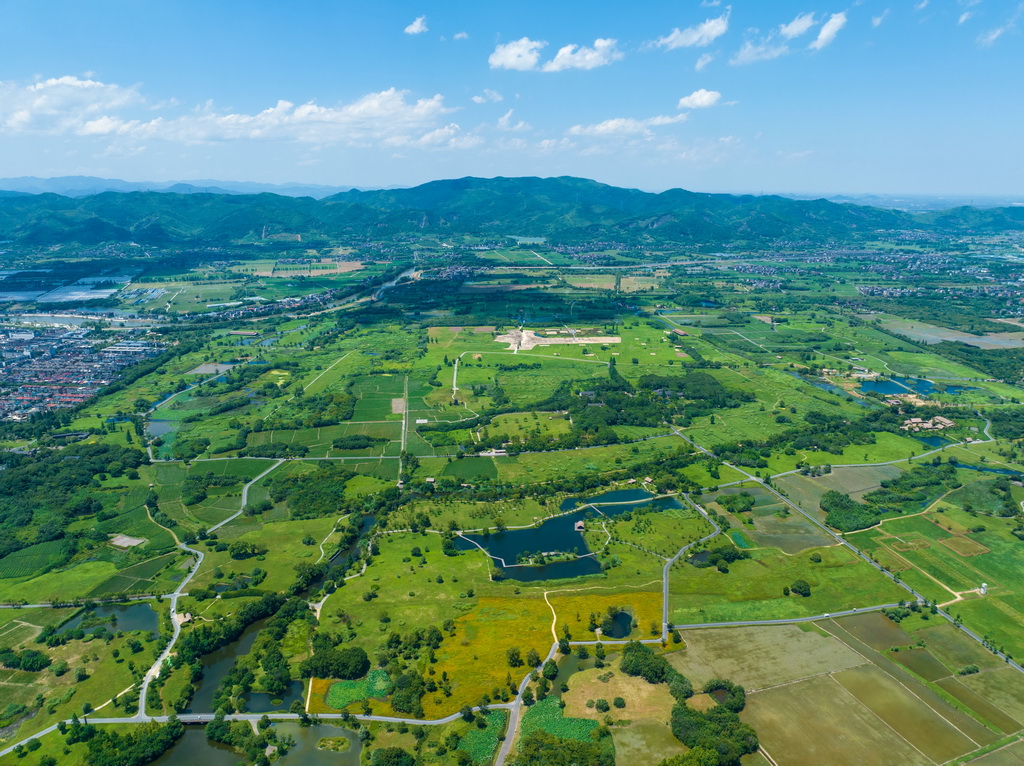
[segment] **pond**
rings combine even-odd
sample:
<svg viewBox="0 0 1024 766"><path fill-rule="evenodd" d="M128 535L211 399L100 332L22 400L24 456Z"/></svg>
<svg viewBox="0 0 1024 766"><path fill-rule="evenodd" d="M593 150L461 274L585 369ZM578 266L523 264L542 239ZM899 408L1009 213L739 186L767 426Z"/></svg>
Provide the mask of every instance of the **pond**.
<svg viewBox="0 0 1024 766"><path fill-rule="evenodd" d="M625 610L621 610L613 617L613 629L607 633L602 633L603 638L616 639L626 639L632 632L633 615L629 612Z"/></svg>
<svg viewBox="0 0 1024 766"><path fill-rule="evenodd" d="M304 727L291 722L274 723L274 729L282 739L288 735L295 741L295 745L280 762L297 766L359 766L362 745L356 732L342 727L326 724ZM345 736L350 742L349 748L343 752L334 752L327 750L319 750L317 746L321 738L336 738Z"/></svg>
<svg viewBox="0 0 1024 766"><path fill-rule="evenodd" d="M186 726L184 734L171 748L158 758L151 762L151 766L193 766L198 763L204 766L236 766L242 759L234 750L224 745L207 740L204 726Z"/></svg>
<svg viewBox="0 0 1024 766"><path fill-rule="evenodd" d="M917 440L932 448L939 448L951 443L949 440L937 435L931 435L927 436L914 436Z"/></svg>
<svg viewBox="0 0 1024 766"><path fill-rule="evenodd" d="M146 425L147 434L151 437L156 437L163 436L176 430L179 425L176 421L158 420L149 420Z"/></svg>
<svg viewBox="0 0 1024 766"><path fill-rule="evenodd" d="M654 499L654 495L642 489L627 489L607 492L589 499L577 510L567 513L563 512L577 507L581 501L577 498L566 498L559 507L563 514L526 529L511 530L486 536L469 534L456 537L455 545L462 550L483 549L496 560L506 578L525 582L578 577L601 572L601 565L591 553L582 533L575 528L577 522L602 516L613 517L639 508L648 507L659 510L684 507L676 497L663 497ZM515 565L519 555L538 553L566 553L577 552L578 558L564 561L555 561L539 566Z"/></svg>
<svg viewBox="0 0 1024 766"><path fill-rule="evenodd" d="M293 680L285 693L272 695L264 692L251 692L243 696L246 712L259 713L287 712L294 701L304 701L304 683L300 680Z"/></svg>
<svg viewBox="0 0 1024 766"><path fill-rule="evenodd" d="M110 632L148 631L153 637L158 633L159 619L157 613L148 602L137 602L130 604L121 604L101 605L91 609L85 609L62 626L61 631L74 630L86 624L82 629L89 632L103 625Z"/></svg>
<svg viewBox="0 0 1024 766"><path fill-rule="evenodd" d="M870 381L860 381L860 391L873 391L885 395L914 393L922 395L926 395L946 393L952 395L957 395L964 391L979 390L973 387L950 385L938 386L928 379L900 376L893 376L888 379L881 379Z"/></svg>
<svg viewBox="0 0 1024 766"><path fill-rule="evenodd" d="M863 406L870 407L872 403L851 395L840 387L820 378L810 376L806 376L790 371L790 375L802 381L827 392L836 394L841 396L848 401L855 402Z"/></svg>

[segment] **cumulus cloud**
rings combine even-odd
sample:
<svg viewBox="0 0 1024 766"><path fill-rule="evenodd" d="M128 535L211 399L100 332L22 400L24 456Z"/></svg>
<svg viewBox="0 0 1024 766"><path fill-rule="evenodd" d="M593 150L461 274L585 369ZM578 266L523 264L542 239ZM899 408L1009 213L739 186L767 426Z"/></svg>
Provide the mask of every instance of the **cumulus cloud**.
<svg viewBox="0 0 1024 766"><path fill-rule="evenodd" d="M155 107L140 94L137 88L66 76L25 85L9 82L0 83L0 133L71 135L116 140L130 144L152 139L187 144L201 144L241 140L302 142L317 145L343 144L365 146L376 144L404 144L424 146L470 146L481 139L455 130L455 123L443 124L443 118L454 110L445 106L442 95L412 100L407 92L393 88L365 95L351 102L325 107L312 102L297 105L284 99L256 113L221 111L209 102L184 113L167 115L168 105L159 105L164 115L153 117Z"/></svg>
<svg viewBox="0 0 1024 766"><path fill-rule="evenodd" d="M482 95L474 95L471 99L474 103L481 104L489 102L499 102L503 101L503 97L501 93L491 89L485 88Z"/></svg>
<svg viewBox="0 0 1024 766"><path fill-rule="evenodd" d="M517 40L497 45L495 49L490 55L488 61L490 68L495 69L506 69L522 71L527 71L535 68L539 62L541 49L548 44L544 41L534 41L525 36Z"/></svg>
<svg viewBox="0 0 1024 766"><path fill-rule="evenodd" d="M653 46L671 50L682 47L706 47L728 31L729 11L713 19L707 19L700 24L684 29L674 28L669 34L659 38L652 43Z"/></svg>
<svg viewBox="0 0 1024 766"><path fill-rule="evenodd" d="M92 79L81 79L75 76L65 76L38 81L27 86L9 82L0 82L0 129L10 132L61 133L82 131L88 123L100 119L109 112L143 104L144 100L136 86L125 87Z"/></svg>
<svg viewBox="0 0 1024 766"><path fill-rule="evenodd" d="M519 121L513 122L513 110L509 109L497 122L497 128L503 131L516 132L527 131L531 129L530 125L524 121Z"/></svg>
<svg viewBox="0 0 1024 766"><path fill-rule="evenodd" d="M426 22L426 15L417 17L414 21L404 28L404 33L410 35L416 35L427 32L429 29Z"/></svg>
<svg viewBox="0 0 1024 766"><path fill-rule="evenodd" d="M847 17L845 11L840 13L832 14L829 18L822 26L817 37L808 47L813 50L820 50L829 45L834 39L847 22Z"/></svg>
<svg viewBox="0 0 1024 766"><path fill-rule="evenodd" d="M806 33L815 23L815 17L813 13L804 13L797 16L789 23L780 25L779 32L786 39L792 39L800 36Z"/></svg>
<svg viewBox="0 0 1024 766"><path fill-rule="evenodd" d="M695 71L701 71L705 68L714 60L714 56L712 54L706 53L701 55L698 59L695 64Z"/></svg>
<svg viewBox="0 0 1024 766"><path fill-rule="evenodd" d="M646 119L624 118L614 118L590 125L574 125L567 131L569 135L600 137L608 137L638 135L652 135L650 128L682 122L688 117L684 114L671 116L661 115Z"/></svg>
<svg viewBox="0 0 1024 766"><path fill-rule="evenodd" d="M554 58L543 65L542 71L549 72L555 72L570 69L579 69L588 70L607 65L622 59L624 54L617 49L617 40L608 38L597 38L594 43L593 47L579 46L572 44L560 48Z"/></svg>
<svg viewBox="0 0 1024 766"><path fill-rule="evenodd" d="M691 93L691 94L680 99L677 105L677 109L694 109L707 108L713 106L718 103L721 97L721 93L716 91L710 91L706 89L698 89Z"/></svg>
<svg viewBox="0 0 1024 766"><path fill-rule="evenodd" d="M453 37L453 39L458 40L464 40L469 38L469 34L463 31L456 33Z"/></svg>

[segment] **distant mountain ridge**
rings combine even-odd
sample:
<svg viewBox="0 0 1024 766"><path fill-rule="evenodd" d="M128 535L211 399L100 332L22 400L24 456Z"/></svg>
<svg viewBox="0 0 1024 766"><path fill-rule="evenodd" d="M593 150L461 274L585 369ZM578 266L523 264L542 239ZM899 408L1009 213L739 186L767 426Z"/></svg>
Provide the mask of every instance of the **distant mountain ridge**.
<svg viewBox="0 0 1024 766"><path fill-rule="evenodd" d="M72 197L84 197L110 191L122 192L147 191L182 193L250 194L271 193L293 197L307 196L319 199L354 188L350 186L339 186L293 183L277 184L212 180L191 180L160 182L133 182L89 176L70 176L47 178L27 176L11 178L0 178L0 192L16 192L32 194L52 193Z"/></svg>
<svg viewBox="0 0 1024 766"><path fill-rule="evenodd" d="M819 200L797 200L776 196L709 194L673 189L655 194L574 177L466 178L435 181L407 189L344 191L320 200L266 193L250 195L217 193L108 192L76 198L51 194L0 196L0 239L39 245L128 241L155 245L250 242L277 235L299 235L311 246L342 236L379 237L419 231L442 236L466 233L488 236L534 235L561 242L610 241L654 245L661 243L699 244L850 241L880 230L916 230L945 233L985 233L1024 230L1024 207L982 210L966 207L937 212L910 214L900 211Z"/></svg>

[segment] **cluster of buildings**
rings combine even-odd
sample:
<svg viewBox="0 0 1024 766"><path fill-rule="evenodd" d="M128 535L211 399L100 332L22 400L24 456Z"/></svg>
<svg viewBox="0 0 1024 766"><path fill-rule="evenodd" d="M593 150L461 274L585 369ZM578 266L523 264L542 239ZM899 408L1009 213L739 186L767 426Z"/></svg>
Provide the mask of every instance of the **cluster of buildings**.
<svg viewBox="0 0 1024 766"><path fill-rule="evenodd" d="M0 418L23 420L40 411L72 407L85 402L105 386L115 381L124 368L163 353L163 347L151 342L122 338L111 344L109 338L95 340L88 338L90 330L57 328L45 330L0 327Z"/></svg>
<svg viewBox="0 0 1024 766"><path fill-rule="evenodd" d="M905 420L902 426L900 426L901 430L916 432L942 430L954 427L955 423L949 419L941 416L937 416L930 419L912 418Z"/></svg>

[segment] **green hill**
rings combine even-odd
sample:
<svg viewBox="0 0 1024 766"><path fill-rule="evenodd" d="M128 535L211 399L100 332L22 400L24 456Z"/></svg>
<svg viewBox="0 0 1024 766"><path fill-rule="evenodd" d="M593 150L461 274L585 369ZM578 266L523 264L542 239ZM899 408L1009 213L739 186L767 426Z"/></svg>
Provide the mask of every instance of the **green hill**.
<svg viewBox="0 0 1024 766"><path fill-rule="evenodd" d="M438 180L408 189L345 192L321 200L267 194L181 194L161 192L109 192L77 198L48 194L0 197L0 238L25 244L46 245L70 243L89 244L129 240L145 244L229 243L255 240L275 234L301 234L309 244L347 236L384 236L409 231L441 234L522 235L543 236L558 242L597 241L656 244L667 242L688 244L755 243L797 240L820 243L854 239L882 230L917 230L942 233L986 233L1024 229L1024 208L981 209L965 208L913 215L893 210L818 200L796 200L775 196L744 196L696 193L677 188L657 194L611 186L581 178L507 178Z"/></svg>

